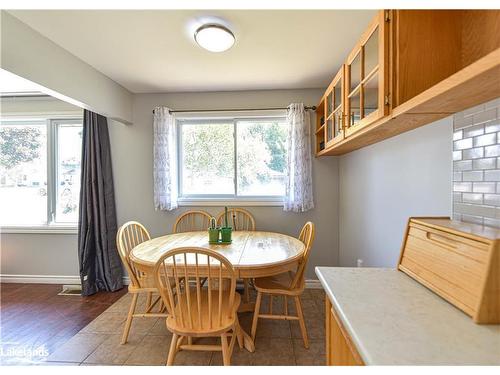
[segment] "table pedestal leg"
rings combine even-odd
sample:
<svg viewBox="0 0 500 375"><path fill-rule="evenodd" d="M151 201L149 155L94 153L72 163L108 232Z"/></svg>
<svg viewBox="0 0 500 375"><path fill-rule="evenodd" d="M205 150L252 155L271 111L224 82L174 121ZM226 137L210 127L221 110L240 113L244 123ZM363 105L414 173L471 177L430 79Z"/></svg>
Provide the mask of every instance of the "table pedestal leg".
<svg viewBox="0 0 500 375"><path fill-rule="evenodd" d="M242 329L243 339L243 344L245 349L253 353L255 350L255 346L254 342L249 334L245 332L246 331Z"/></svg>

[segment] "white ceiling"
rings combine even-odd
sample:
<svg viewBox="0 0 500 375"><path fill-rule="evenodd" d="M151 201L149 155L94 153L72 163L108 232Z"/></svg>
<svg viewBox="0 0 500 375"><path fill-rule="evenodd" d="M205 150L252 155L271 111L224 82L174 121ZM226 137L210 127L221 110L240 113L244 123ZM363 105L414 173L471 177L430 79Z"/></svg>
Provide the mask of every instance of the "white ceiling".
<svg viewBox="0 0 500 375"><path fill-rule="evenodd" d="M123 10L19 10L8 12L134 93L198 91L216 91L305 88L325 88L328 84L375 13L375 10L224 10L210 11L182 10L131 11ZM192 31L201 23L214 17L223 20L233 31L236 37L236 44L228 51L216 54L200 49L192 39Z"/></svg>

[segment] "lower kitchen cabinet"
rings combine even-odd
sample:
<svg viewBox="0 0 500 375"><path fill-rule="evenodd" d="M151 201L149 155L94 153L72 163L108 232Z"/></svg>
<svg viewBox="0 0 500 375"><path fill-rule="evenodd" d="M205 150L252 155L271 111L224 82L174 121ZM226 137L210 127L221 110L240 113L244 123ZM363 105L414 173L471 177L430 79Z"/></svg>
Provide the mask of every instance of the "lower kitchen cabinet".
<svg viewBox="0 0 500 375"><path fill-rule="evenodd" d="M344 328L333 307L328 297L325 295L326 319L326 349L327 365L348 366L365 365L353 344L349 335Z"/></svg>

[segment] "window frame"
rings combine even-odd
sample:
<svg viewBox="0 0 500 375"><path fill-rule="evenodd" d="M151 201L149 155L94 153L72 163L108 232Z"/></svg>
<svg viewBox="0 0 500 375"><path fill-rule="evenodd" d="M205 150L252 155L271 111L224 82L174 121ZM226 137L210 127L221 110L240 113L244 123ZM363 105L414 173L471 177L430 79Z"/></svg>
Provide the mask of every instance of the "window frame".
<svg viewBox="0 0 500 375"><path fill-rule="evenodd" d="M78 222L72 223L63 223L55 221L56 216L57 194L57 180L58 172L57 168L58 158L58 127L62 124L81 124L83 127L83 116L80 114L76 115L60 115L54 114L43 116L2 116L0 119L0 125L28 125L32 124L41 125L45 124L47 137L46 146L47 162L47 202L46 217L47 223L38 225L34 224L29 225L15 224L0 224L0 233L42 233L65 234L78 234Z"/></svg>
<svg viewBox="0 0 500 375"><path fill-rule="evenodd" d="M279 120L285 123L286 119L286 113L277 113L273 115L269 114L252 116L222 116L219 114L193 117L189 116L176 118L177 144L178 145L177 156L178 201L178 206L219 206L223 205L266 206L283 206L285 196L262 196L238 195L238 165L237 160L238 148L237 144L238 134L238 127L236 123L246 121L270 121ZM225 124L233 124L234 163L233 178L234 194L191 194L187 195L183 194L183 165L182 126L187 124L191 125L196 124L211 124L209 123Z"/></svg>

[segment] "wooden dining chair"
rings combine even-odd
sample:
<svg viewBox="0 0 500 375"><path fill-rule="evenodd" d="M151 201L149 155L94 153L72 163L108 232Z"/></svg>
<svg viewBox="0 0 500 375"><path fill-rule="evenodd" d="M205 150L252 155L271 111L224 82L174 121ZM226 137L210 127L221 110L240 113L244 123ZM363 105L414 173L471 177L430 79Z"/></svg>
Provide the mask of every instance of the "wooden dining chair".
<svg viewBox="0 0 500 375"><path fill-rule="evenodd" d="M223 256L211 250L197 247L185 247L171 250L164 254L157 262L154 271L156 284L162 299L170 314L166 320L166 328L173 333L166 365L172 365L177 352L181 350L212 351L222 351L223 365L230 365L230 360L236 339L241 349L243 342L242 332L238 320L237 312L240 302L240 296L235 291L236 278L234 269L230 262ZM221 345L194 344L192 339L199 337L220 337ZM206 278L206 284L202 285L203 278Z"/></svg>
<svg viewBox="0 0 500 375"><path fill-rule="evenodd" d="M207 230L209 226L211 215L205 211L199 210L190 210L180 215L176 220L173 227L173 233L178 233L194 231L198 231Z"/></svg>
<svg viewBox="0 0 500 375"><path fill-rule="evenodd" d="M250 212L242 208L230 207L228 210L228 218L229 224L233 229L235 231L255 231L255 220ZM217 223L220 227L224 225L224 217L225 213L223 210L217 217Z"/></svg>
<svg viewBox="0 0 500 375"><path fill-rule="evenodd" d="M127 342L133 318L141 317L150 318L166 317L167 313L159 295L153 302L153 293L158 293L153 274L148 274L138 268L130 259L129 255L131 250L136 246L145 241L150 240L150 234L143 225L135 221L129 221L121 226L117 233L117 246L120 256L129 276L130 282L128 288L128 292L132 294L132 299L122 337L121 344L125 344ZM146 295L146 303L145 312L141 313L136 313L138 297L141 294ZM158 311L153 313L153 308L158 304Z"/></svg>
<svg viewBox="0 0 500 375"><path fill-rule="evenodd" d="M251 334L253 340L255 340L258 318L285 320L298 320L305 348L309 348L309 344L307 334L300 298L305 286L304 275L315 233L314 223L308 222L303 226L298 239L303 242L305 246L303 255L297 267L296 272L289 272L268 277L256 278L254 284L257 291L257 296L253 318ZM284 314L272 314L273 295L282 296L284 300ZM260 314L260 308L263 295L269 295L269 310L268 314ZM294 298L297 315L290 315L288 312L288 297Z"/></svg>
<svg viewBox="0 0 500 375"><path fill-rule="evenodd" d="M228 210L228 224L232 227L234 231L255 231L256 228L254 216L248 211L242 208L230 207ZM248 279L242 279L244 287L244 303L250 303L249 288L249 284L250 284ZM217 223L220 227L224 225L224 217L225 213L223 210L217 217Z"/></svg>

